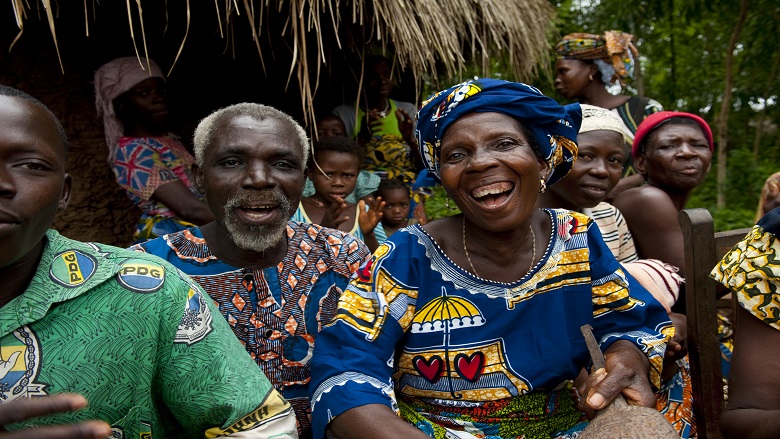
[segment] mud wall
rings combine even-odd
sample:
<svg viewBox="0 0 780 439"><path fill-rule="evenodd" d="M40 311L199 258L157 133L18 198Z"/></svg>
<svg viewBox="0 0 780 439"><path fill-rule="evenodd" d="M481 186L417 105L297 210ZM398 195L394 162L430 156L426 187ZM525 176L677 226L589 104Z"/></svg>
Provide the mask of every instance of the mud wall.
<svg viewBox="0 0 780 439"><path fill-rule="evenodd" d="M73 179L72 197L67 209L58 215L53 226L65 236L82 241L96 241L124 247L131 242L135 223L140 213L117 184L107 161L107 150L103 136L102 123L97 119L91 88L91 77L75 69L67 70L64 76L57 66L56 54L49 51L32 51L16 52L12 58L3 50L0 56L0 83L10 85L22 90L37 98L50 108L63 124L69 139L69 153L67 169Z"/></svg>

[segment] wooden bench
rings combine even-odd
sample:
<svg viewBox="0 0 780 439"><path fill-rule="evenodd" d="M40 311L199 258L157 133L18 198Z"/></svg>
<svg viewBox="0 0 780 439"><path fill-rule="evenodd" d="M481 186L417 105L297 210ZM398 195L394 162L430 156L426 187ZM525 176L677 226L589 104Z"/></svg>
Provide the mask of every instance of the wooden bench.
<svg viewBox="0 0 780 439"><path fill-rule="evenodd" d="M719 422L724 406L720 345L718 335L718 283L709 277L710 272L723 256L727 252L749 232L750 228L715 233L712 216L707 210L698 208L681 210L678 219L684 236L685 284L685 305L687 324L687 341L693 390L693 409L699 439L722 438L719 427ZM733 306L728 301L726 306Z"/></svg>

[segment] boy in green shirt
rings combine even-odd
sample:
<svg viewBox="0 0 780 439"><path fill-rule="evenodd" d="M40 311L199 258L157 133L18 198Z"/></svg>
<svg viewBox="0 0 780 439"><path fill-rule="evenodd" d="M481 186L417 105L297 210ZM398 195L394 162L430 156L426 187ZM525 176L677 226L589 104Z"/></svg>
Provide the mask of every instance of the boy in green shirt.
<svg viewBox="0 0 780 439"><path fill-rule="evenodd" d="M162 438L169 437L297 437L292 408L273 388L236 339L211 300L197 284L157 257L104 245L70 240L48 229L58 211L65 208L70 196L71 177L65 173L67 142L61 126L48 109L33 98L10 87L0 86L0 280L3 284L0 299L0 431L51 425L83 423L54 430L66 437ZM63 392L82 394L90 404L80 411L54 414L55 409L32 410L30 404L14 404L14 400L42 397ZM68 400L63 409L83 406L78 400ZM36 413L48 416L30 420ZM33 429L27 435L44 433Z"/></svg>

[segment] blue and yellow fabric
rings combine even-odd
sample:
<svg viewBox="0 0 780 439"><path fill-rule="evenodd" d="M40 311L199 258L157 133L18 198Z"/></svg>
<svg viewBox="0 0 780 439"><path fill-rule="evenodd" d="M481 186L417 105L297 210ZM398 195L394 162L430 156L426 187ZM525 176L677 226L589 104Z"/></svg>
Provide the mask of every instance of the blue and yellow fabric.
<svg viewBox="0 0 780 439"><path fill-rule="evenodd" d="M568 383L588 364L588 353L579 329L584 323L593 326L604 350L617 340L629 340L648 356L651 367L651 381L660 386L660 372L668 335L674 330L664 308L620 266L602 240L597 225L586 215L563 210L547 210L552 228L551 243L537 266L515 283L502 283L478 278L452 262L432 238L417 224L393 234L356 273L340 300L337 315L319 334L312 359L312 423L314 438L323 438L328 421L349 409L368 404L385 404L431 437L470 437L463 432L490 439L570 437L583 421Z"/></svg>

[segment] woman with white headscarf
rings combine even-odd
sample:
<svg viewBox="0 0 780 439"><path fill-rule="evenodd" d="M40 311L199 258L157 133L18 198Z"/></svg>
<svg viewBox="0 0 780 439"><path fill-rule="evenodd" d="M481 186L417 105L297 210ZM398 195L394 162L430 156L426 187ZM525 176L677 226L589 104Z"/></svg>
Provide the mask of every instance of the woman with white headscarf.
<svg viewBox="0 0 780 439"><path fill-rule="evenodd" d="M98 115L103 118L106 143L109 150L108 160L116 176L118 184L127 191L128 197L143 211L133 237L136 243L212 221L213 216L195 186L190 171L194 158L177 138L168 131L169 104L164 75L153 60L146 62L135 57L126 57L116 59L102 66L95 74L95 90Z"/></svg>

